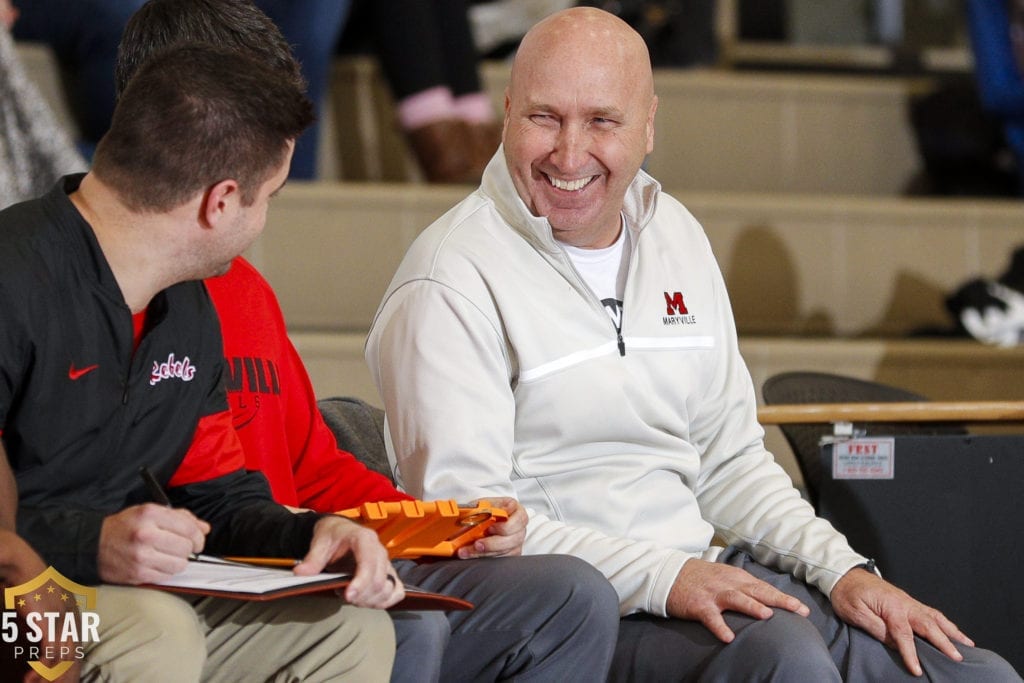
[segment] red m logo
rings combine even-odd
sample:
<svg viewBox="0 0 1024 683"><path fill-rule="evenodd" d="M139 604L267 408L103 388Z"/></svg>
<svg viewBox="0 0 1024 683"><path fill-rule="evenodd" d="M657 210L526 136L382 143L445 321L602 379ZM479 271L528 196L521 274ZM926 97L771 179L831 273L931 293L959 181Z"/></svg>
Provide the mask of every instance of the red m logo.
<svg viewBox="0 0 1024 683"><path fill-rule="evenodd" d="M667 315L674 315L672 314L684 315L688 313L683 297L681 292L676 292L670 295L668 292L664 292L667 309Z"/></svg>

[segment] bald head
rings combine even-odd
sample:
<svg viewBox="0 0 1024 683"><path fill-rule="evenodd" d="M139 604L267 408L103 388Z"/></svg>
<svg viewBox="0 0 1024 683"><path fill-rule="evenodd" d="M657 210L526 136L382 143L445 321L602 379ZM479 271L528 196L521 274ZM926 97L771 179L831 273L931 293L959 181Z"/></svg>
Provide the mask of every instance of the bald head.
<svg viewBox="0 0 1024 683"><path fill-rule="evenodd" d="M641 87L646 97L652 97L654 92L649 53L645 41L632 27L615 15L593 7L574 7L553 14L534 25L521 41L512 66L510 85L515 88L516 82L537 68L538 62L566 65L566 77L571 77L573 69L589 69L612 66L621 72L622 78L631 80Z"/></svg>
<svg viewBox="0 0 1024 683"><path fill-rule="evenodd" d="M555 239L582 248L598 248L610 245L619 236L624 198L654 140L654 118L657 106L648 51L642 37L618 17L596 8L578 7L556 13L536 25L524 36L514 62L505 104L504 155L516 191L534 216L547 217Z"/></svg>

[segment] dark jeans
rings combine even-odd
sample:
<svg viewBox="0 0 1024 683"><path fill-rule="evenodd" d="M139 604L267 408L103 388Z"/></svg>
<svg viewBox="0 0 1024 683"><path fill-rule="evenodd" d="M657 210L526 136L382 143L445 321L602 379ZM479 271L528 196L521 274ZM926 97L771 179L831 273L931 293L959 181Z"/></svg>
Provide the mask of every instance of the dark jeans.
<svg viewBox="0 0 1024 683"><path fill-rule="evenodd" d="M82 150L89 155L109 127L115 103L114 70L118 47L124 27L133 13L144 4L146 0L13 0L20 13L12 31L15 39L45 43L53 50L63 69L70 107L82 134ZM348 15L350 0L254 0L256 4L276 23L290 44L309 84L309 93L319 113L327 86L336 43ZM315 123L298 139L292 163L291 178L310 179L315 177L320 128Z"/></svg>

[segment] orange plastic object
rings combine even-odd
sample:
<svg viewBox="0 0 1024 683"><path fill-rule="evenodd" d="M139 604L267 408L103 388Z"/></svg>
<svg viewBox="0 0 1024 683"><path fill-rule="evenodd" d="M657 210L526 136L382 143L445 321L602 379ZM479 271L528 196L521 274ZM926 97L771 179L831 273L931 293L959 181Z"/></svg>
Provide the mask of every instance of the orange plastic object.
<svg viewBox="0 0 1024 683"><path fill-rule="evenodd" d="M448 557L453 556L458 548L471 543L484 535L487 528L495 522L507 520L508 514L505 510L493 507L486 501L482 501L475 507L461 507L453 500L372 502L337 512L375 530L392 559L428 556Z"/></svg>

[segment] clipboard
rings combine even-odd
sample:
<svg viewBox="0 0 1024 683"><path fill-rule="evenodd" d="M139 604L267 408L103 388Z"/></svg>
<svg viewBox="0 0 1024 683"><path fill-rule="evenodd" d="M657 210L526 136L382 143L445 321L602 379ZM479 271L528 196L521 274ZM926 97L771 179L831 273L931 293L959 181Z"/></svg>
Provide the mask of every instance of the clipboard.
<svg viewBox="0 0 1024 683"><path fill-rule="evenodd" d="M349 518L375 530L391 559L429 557L451 557L460 548L484 536L491 525L508 519L508 512L483 500L474 506L460 506L453 500L419 501L421 500L367 503L335 513Z"/></svg>
<svg viewBox="0 0 1024 683"><path fill-rule="evenodd" d="M184 594L262 602L295 596L320 593L328 597L350 585L351 577L348 573L323 573L311 576L297 576L287 569L227 560L215 556L199 555L197 559L190 561L185 571L172 577L166 581L154 584L143 584L139 587ZM414 586L405 585L405 599L392 606L388 610L469 610L475 606L470 602L451 596L422 590Z"/></svg>

